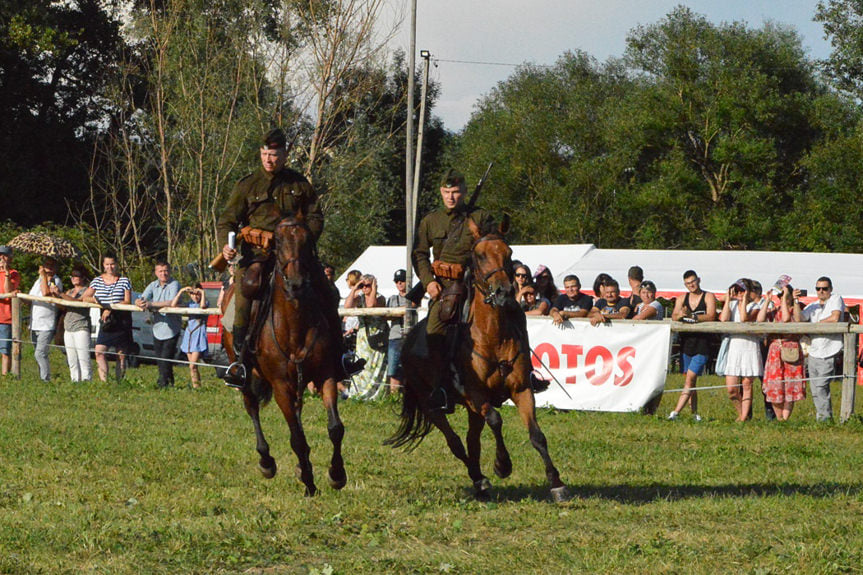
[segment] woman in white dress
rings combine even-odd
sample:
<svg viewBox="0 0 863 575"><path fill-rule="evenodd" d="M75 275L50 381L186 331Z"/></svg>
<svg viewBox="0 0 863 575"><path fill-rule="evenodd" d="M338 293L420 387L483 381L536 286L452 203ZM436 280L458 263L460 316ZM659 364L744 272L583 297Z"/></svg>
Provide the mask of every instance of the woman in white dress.
<svg viewBox="0 0 863 575"><path fill-rule="evenodd" d="M389 325L385 317L361 316L359 320L357 335L356 355L366 360L365 369L354 377L352 389L348 392L351 397L359 399L374 399L386 393L386 363ZM378 293L376 277L366 273L352 289L345 302L345 308L361 308L386 307L386 299Z"/></svg>
<svg viewBox="0 0 863 575"><path fill-rule="evenodd" d="M731 334L729 339L725 369L726 386L729 397L738 414L736 421L746 421L752 402L752 387L754 379L762 376L764 364L762 358L759 337L739 334ZM756 322L759 310L755 301L752 282L748 279L741 279L729 287L724 305L720 317L721 322Z"/></svg>

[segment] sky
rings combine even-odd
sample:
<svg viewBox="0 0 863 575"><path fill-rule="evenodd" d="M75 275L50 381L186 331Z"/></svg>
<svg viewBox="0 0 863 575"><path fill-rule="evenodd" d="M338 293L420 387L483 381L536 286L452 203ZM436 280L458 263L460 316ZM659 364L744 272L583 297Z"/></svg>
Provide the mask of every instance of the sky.
<svg viewBox="0 0 863 575"><path fill-rule="evenodd" d="M826 58L831 52L820 23L813 22L816 0L693 0L688 2L659 0L624 1L618 0L417 0L417 50L429 50L432 57L431 78L440 83L442 91L433 113L442 118L447 129L459 132L468 121L477 101L514 72L514 66L496 64L552 64L566 50L583 50L601 62L612 56L620 56L624 53L626 36L634 27L658 22L676 6L683 4L714 23L741 21L756 29L767 22L792 26L797 30L811 58ZM404 0L404 20L398 35L390 42L393 48L409 49L411 0ZM467 62L485 62L494 64L476 64Z"/></svg>

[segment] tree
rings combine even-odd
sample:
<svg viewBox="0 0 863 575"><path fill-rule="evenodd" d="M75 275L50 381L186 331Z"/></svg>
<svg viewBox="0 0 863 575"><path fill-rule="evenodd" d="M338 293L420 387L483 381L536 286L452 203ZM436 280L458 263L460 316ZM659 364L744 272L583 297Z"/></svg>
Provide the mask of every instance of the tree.
<svg viewBox="0 0 863 575"><path fill-rule="evenodd" d="M620 182L620 170L612 166L616 160L608 147L603 126L629 84L621 68L614 63L602 67L585 53L566 53L551 67L523 66L509 79L499 84L480 103L460 139L457 162L471 178L481 175L489 161L496 162L481 205L496 211L508 211L513 217L514 241L561 242L580 242L595 241L612 233L617 219L614 197Z"/></svg>
<svg viewBox="0 0 863 575"><path fill-rule="evenodd" d="M112 13L118 2L95 0L78 0L74 2L54 2L47 0L7 0L0 4L0 115L3 119L3 128L0 132L0 187L8 197L17 201L4 203L4 216L28 225L48 220L64 221L66 212L65 197L74 202L84 201L88 194L87 168L90 149L89 138L105 118L103 91L110 80L123 43L119 33L119 23Z"/></svg>
<svg viewBox="0 0 863 575"><path fill-rule="evenodd" d="M627 202L637 207L643 223L634 223L631 234L638 244L652 247L749 248L770 248L781 245L780 231L773 216L789 204L803 176L798 163L820 135L813 113L827 91L815 74L813 64L807 60L795 31L768 24L754 31L741 23L714 25L683 7L675 9L659 23L635 29L628 37L626 59L628 66L641 75L642 91L631 99L621 127L628 138L620 141L638 174L627 190Z"/></svg>

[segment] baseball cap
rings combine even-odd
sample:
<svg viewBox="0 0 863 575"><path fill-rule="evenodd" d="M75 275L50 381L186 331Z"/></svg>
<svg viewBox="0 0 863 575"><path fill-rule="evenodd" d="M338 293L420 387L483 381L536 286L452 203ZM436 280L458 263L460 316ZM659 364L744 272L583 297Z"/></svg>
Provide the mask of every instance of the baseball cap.
<svg viewBox="0 0 863 575"><path fill-rule="evenodd" d="M13 250L10 246L6 245L0 245L0 254L10 256L10 258L13 254Z"/></svg>
<svg viewBox="0 0 863 575"><path fill-rule="evenodd" d="M395 272L393 280L394 282L405 281L406 281L406 270L402 269L400 269Z"/></svg>

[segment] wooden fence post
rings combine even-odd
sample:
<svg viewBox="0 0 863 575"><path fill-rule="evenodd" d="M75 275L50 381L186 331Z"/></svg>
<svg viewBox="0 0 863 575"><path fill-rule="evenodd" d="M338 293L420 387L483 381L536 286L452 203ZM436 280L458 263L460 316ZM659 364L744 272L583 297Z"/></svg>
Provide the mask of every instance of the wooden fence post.
<svg viewBox="0 0 863 575"><path fill-rule="evenodd" d="M854 408L856 389L856 338L856 334L850 332L844 334L843 339L844 346L843 353L843 373L840 417L840 421L844 422L848 420L854 412Z"/></svg>
<svg viewBox="0 0 863 575"><path fill-rule="evenodd" d="M21 344L20 342L22 330L21 301L18 297L11 298L11 309L12 321L11 330L13 342L12 342L10 371L17 379L21 379Z"/></svg>

